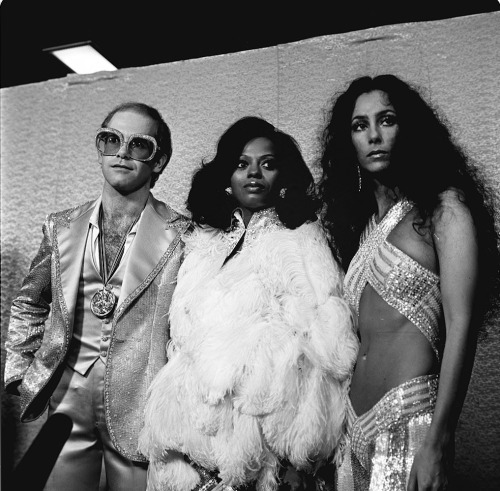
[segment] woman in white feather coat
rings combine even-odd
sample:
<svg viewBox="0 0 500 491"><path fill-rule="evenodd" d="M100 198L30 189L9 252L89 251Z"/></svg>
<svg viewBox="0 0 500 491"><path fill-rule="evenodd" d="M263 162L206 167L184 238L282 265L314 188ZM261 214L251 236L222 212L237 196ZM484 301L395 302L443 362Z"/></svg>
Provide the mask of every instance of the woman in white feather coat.
<svg viewBox="0 0 500 491"><path fill-rule="evenodd" d="M312 473L325 462L332 462L343 431L348 383L358 349L350 308L343 299L341 270L333 258L323 231L316 217L318 203L315 198L313 178L294 139L260 118L247 116L233 124L220 138L215 158L201 167L194 177L188 199L188 206L196 226L186 241L186 256L179 273L170 311L171 342L168 346L168 363L158 374L150 387L145 414L145 426L140 437L140 449L149 459L148 490L190 491L196 488L208 489L220 481L218 487L251 485L262 491L278 488L284 461L296 469Z"/></svg>

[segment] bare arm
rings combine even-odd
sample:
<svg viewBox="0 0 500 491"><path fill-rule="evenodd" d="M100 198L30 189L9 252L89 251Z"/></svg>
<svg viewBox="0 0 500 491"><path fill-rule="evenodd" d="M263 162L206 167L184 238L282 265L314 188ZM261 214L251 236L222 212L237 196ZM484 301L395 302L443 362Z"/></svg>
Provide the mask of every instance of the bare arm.
<svg viewBox="0 0 500 491"><path fill-rule="evenodd" d="M26 371L32 363L35 353L40 347L44 332L45 323L50 312L51 292L51 255L52 249L49 234L48 220L43 224L43 238L38 252L31 264L30 269L23 282L21 289L12 304L8 332L5 345L7 354L5 372L5 384L7 392L18 394L18 388Z"/></svg>
<svg viewBox="0 0 500 491"><path fill-rule="evenodd" d="M476 342L476 328L473 324L473 313L475 293L478 279L478 248L475 228L468 208L460 201L455 193L448 192L434 218L434 242L439 264L446 338L440 372L440 379L435 410L431 425L425 441L415 457L408 487L409 491L436 490L441 489L448 482L448 471L451 465L453 456L454 433L469 383Z"/></svg>

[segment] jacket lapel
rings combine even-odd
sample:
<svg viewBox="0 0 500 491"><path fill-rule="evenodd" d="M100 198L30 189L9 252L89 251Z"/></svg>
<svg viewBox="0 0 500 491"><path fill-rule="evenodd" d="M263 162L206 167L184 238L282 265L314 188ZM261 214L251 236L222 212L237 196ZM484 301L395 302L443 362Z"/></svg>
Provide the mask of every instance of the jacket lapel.
<svg viewBox="0 0 500 491"><path fill-rule="evenodd" d="M68 227L58 227L57 232L60 278L62 293L66 304L68 316L67 323L72 328L82 265L89 226L89 220L92 212L99 199L84 209L77 217L70 221Z"/></svg>
<svg viewBox="0 0 500 491"><path fill-rule="evenodd" d="M165 220L155 211L152 199L149 199L140 220L136 235L130 248L128 262L123 281L120 297L119 304L123 303L131 294L134 298L139 292L137 289L147 278L150 273L154 270L177 235L178 231L172 228L166 228Z"/></svg>

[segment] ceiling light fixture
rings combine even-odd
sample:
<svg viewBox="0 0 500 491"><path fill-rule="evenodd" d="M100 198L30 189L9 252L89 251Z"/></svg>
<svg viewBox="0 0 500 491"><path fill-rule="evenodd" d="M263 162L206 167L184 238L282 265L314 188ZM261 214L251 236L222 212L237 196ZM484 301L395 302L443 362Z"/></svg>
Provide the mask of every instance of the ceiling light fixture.
<svg viewBox="0 0 500 491"><path fill-rule="evenodd" d="M70 44L43 49L43 51L50 53L76 73L81 74L85 74L94 73L100 71L112 71L118 69L113 65L94 48L91 45L91 41L86 42Z"/></svg>

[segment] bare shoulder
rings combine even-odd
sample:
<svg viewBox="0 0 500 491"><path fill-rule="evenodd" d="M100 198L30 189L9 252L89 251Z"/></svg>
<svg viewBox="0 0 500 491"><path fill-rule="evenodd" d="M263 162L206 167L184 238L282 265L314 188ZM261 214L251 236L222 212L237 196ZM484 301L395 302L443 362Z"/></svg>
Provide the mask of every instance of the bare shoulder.
<svg viewBox="0 0 500 491"><path fill-rule="evenodd" d="M436 238L443 238L450 234L454 235L458 233L462 234L475 231L473 218L469 208L466 203L463 193L459 190L451 188L440 194L440 202L433 213L432 220L433 227Z"/></svg>
<svg viewBox="0 0 500 491"><path fill-rule="evenodd" d="M433 272L437 272L437 261L429 219L423 220L420 215L417 209L413 207L407 214L390 233L388 237L388 241L401 251L416 261L421 265Z"/></svg>

